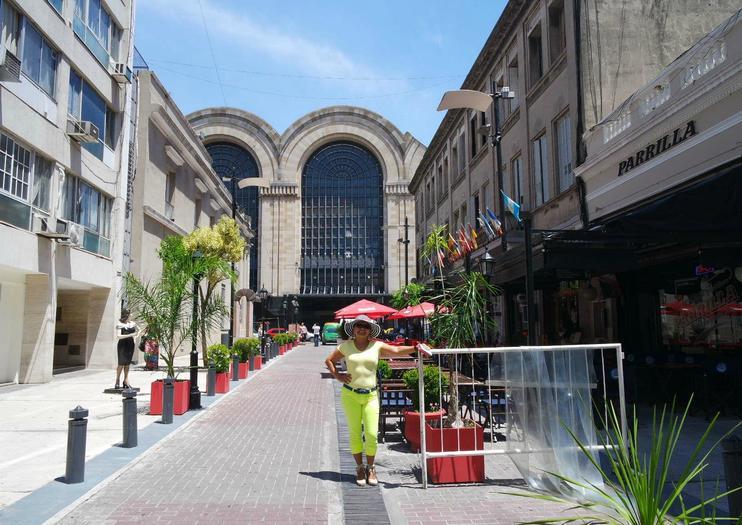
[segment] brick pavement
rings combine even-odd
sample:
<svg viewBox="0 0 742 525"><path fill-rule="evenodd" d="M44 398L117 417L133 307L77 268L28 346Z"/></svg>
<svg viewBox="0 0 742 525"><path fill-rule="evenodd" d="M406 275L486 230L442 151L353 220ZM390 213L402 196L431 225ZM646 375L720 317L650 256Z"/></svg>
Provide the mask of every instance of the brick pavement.
<svg viewBox="0 0 742 525"><path fill-rule="evenodd" d="M340 523L342 508L333 474L338 472L337 441L332 387L330 382L320 378L321 364L325 357L327 348L316 349L307 345L290 352L192 423L189 427L160 445L64 517L61 523L115 525L157 522L182 524L199 523Z"/></svg>

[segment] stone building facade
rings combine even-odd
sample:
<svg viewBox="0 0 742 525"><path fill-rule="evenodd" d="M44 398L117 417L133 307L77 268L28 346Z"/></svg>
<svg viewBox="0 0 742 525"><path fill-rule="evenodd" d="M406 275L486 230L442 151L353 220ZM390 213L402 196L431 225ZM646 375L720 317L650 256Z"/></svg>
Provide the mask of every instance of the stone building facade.
<svg viewBox="0 0 742 525"><path fill-rule="evenodd" d="M382 116L360 107L335 106L313 112L297 120L282 135L257 116L242 110L230 108L209 108L188 115L189 121L215 159L216 171L230 173L230 160L217 161L218 147L240 157L234 164L246 165L238 176L255 176L267 179L268 187L261 188L253 203L257 237L255 248L257 270L252 289L265 288L275 298L297 296L304 320L331 320L333 311L358 297L386 295L404 285L405 265L409 268L408 277L414 277L414 240L408 247L408 258L404 261L404 221L414 222L414 201L407 187L425 151L425 147L409 133L403 133ZM362 226L362 219L342 193L360 183L352 177L354 172L363 173L379 172L371 188L381 195L379 224ZM325 162L323 154L334 167L317 168L318 177L335 176L326 196L321 188L311 190L320 193L309 199L302 184L309 165ZM342 225L336 221L309 233L309 216L326 208L328 217L347 217ZM379 244L375 259L360 246L357 239L373 237ZM315 234L317 244L313 247L302 237ZM365 257L370 261L365 268L358 261ZM373 280L376 284L364 286L363 279ZM322 268L325 274L318 277L317 268ZM330 160L336 154L339 161Z"/></svg>
<svg viewBox="0 0 742 525"><path fill-rule="evenodd" d="M722 0L709 4L685 0L679 2L635 0L613 3L594 0L510 0L468 74L461 88L489 93L506 86L516 93L513 99L499 101L502 158L496 159L486 136L495 111L481 113L470 110L449 110L434 136L409 186L417 203L416 240L419 246L434 224L448 224L452 231L467 223L477 228L477 212L490 208L505 222L508 251L498 238L482 244L471 256L475 263L487 250L496 260L493 280L504 292L494 311L509 342L521 342L520 335L527 331L524 298L524 243L520 225L501 209L500 188L531 213L535 230L575 230L585 226L584 186L573 170L585 161L584 133L621 105L637 89L654 78L666 64L739 8L738 2ZM573 322L566 320L582 311L583 324L592 324L593 311L576 299L590 288L585 266L564 263L564 259L551 265L537 234L536 258L537 340L554 340L557 327ZM603 126L619 134L626 122L619 119ZM502 189L498 185L495 167L499 161L503 174ZM424 277L431 273L424 264L419 269ZM573 296L572 304L561 299Z"/></svg>

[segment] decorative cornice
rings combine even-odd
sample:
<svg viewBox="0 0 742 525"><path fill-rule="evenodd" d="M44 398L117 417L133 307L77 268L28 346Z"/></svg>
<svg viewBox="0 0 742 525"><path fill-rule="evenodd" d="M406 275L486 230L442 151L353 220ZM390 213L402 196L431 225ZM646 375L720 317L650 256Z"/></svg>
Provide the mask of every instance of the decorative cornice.
<svg viewBox="0 0 742 525"><path fill-rule="evenodd" d="M260 195L266 197L271 197L275 198L288 197L299 198L299 189L298 184L291 182L280 181L278 182L272 182L269 188L260 188Z"/></svg>
<svg viewBox="0 0 742 525"><path fill-rule="evenodd" d="M384 191L385 195L394 196L392 195L403 196L412 196L408 188L408 182L397 182L395 183L390 183L385 185Z"/></svg>

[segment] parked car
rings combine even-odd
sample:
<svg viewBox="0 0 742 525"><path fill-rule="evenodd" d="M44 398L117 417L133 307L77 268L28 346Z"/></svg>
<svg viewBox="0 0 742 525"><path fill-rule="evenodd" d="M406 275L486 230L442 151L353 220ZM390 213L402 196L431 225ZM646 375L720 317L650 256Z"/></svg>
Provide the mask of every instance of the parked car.
<svg viewBox="0 0 742 525"><path fill-rule="evenodd" d="M321 339L323 344L336 343L338 339L338 332L340 325L339 323L332 322L324 323L321 333Z"/></svg>
<svg viewBox="0 0 742 525"><path fill-rule="evenodd" d="M288 329L284 328L272 328L267 331L267 335L273 336L280 333L286 333Z"/></svg>

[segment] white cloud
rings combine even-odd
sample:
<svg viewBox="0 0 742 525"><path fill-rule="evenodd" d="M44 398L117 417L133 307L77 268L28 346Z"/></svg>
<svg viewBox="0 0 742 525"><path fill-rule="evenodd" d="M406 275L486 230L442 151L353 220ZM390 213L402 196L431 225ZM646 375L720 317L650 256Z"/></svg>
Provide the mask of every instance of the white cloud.
<svg viewBox="0 0 742 525"><path fill-rule="evenodd" d="M341 50L330 45L305 38L299 35L285 33L276 27L272 27L254 20L243 13L218 6L208 0L201 0L205 18L208 24L209 35L216 48L220 42L228 40L234 54L239 55L240 51L263 53L286 66L285 73L302 74L323 77L331 77L380 79L386 76L365 65L354 60ZM139 3L142 7L156 10L159 16L183 21L199 32L203 30L203 21L198 0L147 0ZM366 93L394 90L402 91L410 87L404 82L394 82L393 86L383 80L375 81L365 80L343 84L357 93L359 89Z"/></svg>

